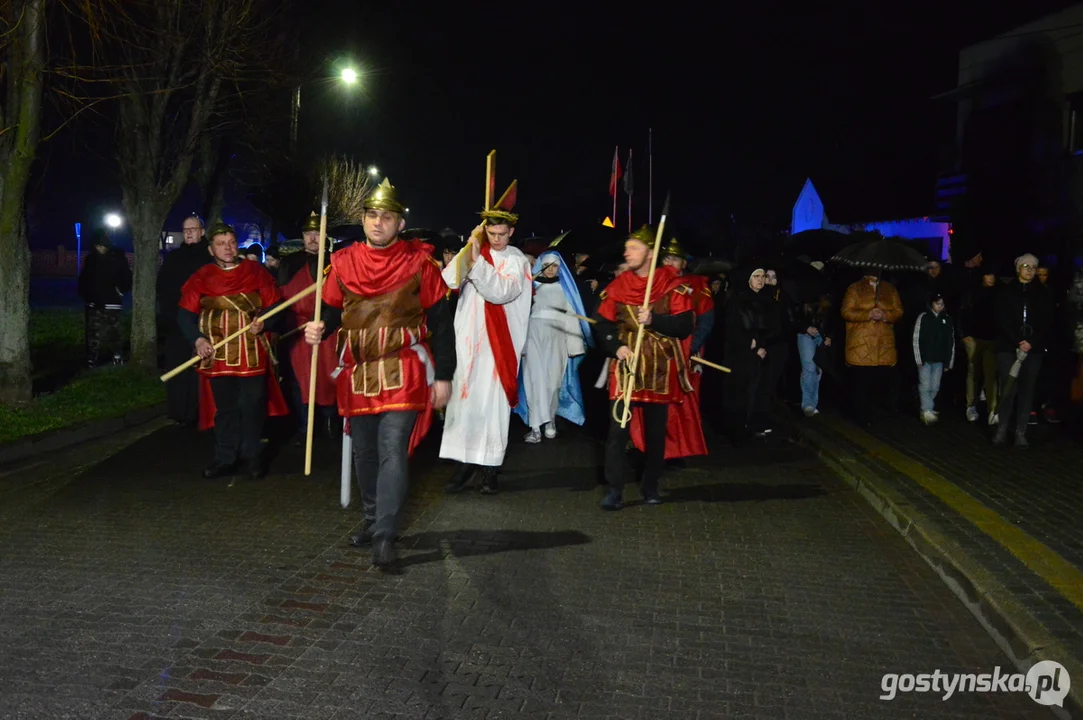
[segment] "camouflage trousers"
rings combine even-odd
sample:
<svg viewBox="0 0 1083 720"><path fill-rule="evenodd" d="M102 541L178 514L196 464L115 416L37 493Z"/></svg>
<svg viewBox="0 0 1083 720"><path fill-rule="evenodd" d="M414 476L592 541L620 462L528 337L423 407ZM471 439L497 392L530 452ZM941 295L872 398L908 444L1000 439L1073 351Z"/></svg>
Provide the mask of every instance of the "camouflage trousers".
<svg viewBox="0 0 1083 720"><path fill-rule="evenodd" d="M116 364L122 361L121 316L121 309L107 308L101 306L87 305L85 334L86 344L86 359L88 366L92 367L109 362Z"/></svg>

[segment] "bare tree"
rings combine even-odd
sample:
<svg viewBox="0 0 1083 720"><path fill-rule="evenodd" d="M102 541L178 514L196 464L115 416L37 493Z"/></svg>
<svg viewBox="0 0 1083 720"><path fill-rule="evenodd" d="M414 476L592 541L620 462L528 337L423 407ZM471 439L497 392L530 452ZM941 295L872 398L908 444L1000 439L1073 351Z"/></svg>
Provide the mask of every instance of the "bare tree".
<svg viewBox="0 0 1083 720"><path fill-rule="evenodd" d="M280 17L281 0L133 0L112 18L104 72L121 97L118 149L124 207L132 230L135 252L131 346L133 363L154 368L157 359L155 297L161 229L168 213L189 181L202 141L235 118L238 107L243 109L245 94L274 75L265 58L275 58L276 24Z"/></svg>
<svg viewBox="0 0 1083 720"><path fill-rule="evenodd" d="M32 387L28 336L30 255L25 232L25 195L40 136L42 98L46 60L45 39L46 18L45 0L3 0L0 4L0 50L2 57L0 68L0 85L3 89L0 105L0 403L6 405L27 403L31 398Z"/></svg>

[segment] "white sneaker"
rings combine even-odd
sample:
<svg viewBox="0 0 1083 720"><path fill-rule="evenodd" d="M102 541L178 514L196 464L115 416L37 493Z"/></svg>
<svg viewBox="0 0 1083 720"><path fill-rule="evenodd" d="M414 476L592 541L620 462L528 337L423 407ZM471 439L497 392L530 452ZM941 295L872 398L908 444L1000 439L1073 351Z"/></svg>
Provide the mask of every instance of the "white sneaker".
<svg viewBox="0 0 1083 720"><path fill-rule="evenodd" d="M553 439L557 437L557 431L555 426L555 422L546 423L543 427L545 437L549 439Z"/></svg>
<svg viewBox="0 0 1083 720"><path fill-rule="evenodd" d="M967 408L966 413L966 417L968 421L972 423L977 421L979 417L979 413L975 407L972 406Z"/></svg>
<svg viewBox="0 0 1083 720"><path fill-rule="evenodd" d="M924 411L920 413L920 418L925 425L935 424L938 420L938 416L934 412L930 411Z"/></svg>
<svg viewBox="0 0 1083 720"><path fill-rule="evenodd" d="M524 437L526 443L536 444L541 442L541 432L537 429L532 429Z"/></svg>
<svg viewBox="0 0 1083 720"><path fill-rule="evenodd" d="M988 423L990 426L994 426L998 425L999 421L999 415L995 413L989 412Z"/></svg>
<svg viewBox="0 0 1083 720"><path fill-rule="evenodd" d="M818 408L810 407L805 407L803 410L805 416L809 418L813 417L819 414Z"/></svg>
<svg viewBox="0 0 1083 720"><path fill-rule="evenodd" d="M984 402L986 401L986 394L984 389L982 389L979 396L979 401Z"/></svg>

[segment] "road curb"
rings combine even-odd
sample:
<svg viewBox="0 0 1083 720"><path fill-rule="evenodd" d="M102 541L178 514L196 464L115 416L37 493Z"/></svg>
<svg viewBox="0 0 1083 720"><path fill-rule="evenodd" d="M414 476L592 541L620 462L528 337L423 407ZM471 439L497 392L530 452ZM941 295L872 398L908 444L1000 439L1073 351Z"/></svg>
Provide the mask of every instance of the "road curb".
<svg viewBox="0 0 1083 720"><path fill-rule="evenodd" d="M155 405L131 411L124 416L84 422L71 427L49 431L0 445L0 466L17 462L54 452L79 444L111 435L129 428L143 424L164 414L166 409L165 403L160 403Z"/></svg>
<svg viewBox="0 0 1083 720"><path fill-rule="evenodd" d="M991 571L946 534L938 523L905 499L889 482L880 477L855 454L815 428L794 426L799 438L816 451L821 460L849 484L902 535L904 539L934 570L977 619L1020 672L1025 672L1034 664L1043 660L1054 660L1064 666L1073 682L1062 708L1050 707L1055 714L1064 718L1083 718L1083 659L1071 656L1055 637L1030 611L1023 602L1004 586Z"/></svg>

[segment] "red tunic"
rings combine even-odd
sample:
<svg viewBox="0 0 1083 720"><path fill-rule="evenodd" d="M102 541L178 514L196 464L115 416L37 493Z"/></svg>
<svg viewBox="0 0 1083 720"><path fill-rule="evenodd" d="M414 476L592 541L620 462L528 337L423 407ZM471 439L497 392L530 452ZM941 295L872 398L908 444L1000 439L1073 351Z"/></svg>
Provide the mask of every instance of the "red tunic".
<svg viewBox="0 0 1083 720"><path fill-rule="evenodd" d="M702 416L700 402L701 374L693 371L690 375L693 392L685 393L683 401L670 408L668 417L665 460L709 454L702 428ZM681 278L692 291L692 303L697 318L714 308L713 296L710 291L708 278L694 275L686 275ZM645 451L645 441L642 429L642 408L633 408L633 419L638 421L632 424L631 438L638 450ZM691 337L681 343L686 356L690 355ZM702 348L697 354L702 357ZM641 417L635 418L636 413Z"/></svg>
<svg viewBox="0 0 1083 720"><path fill-rule="evenodd" d="M399 241L387 249L375 249L364 243L357 243L332 255L332 268L324 284L324 301L331 306L343 309L342 326L338 332L336 358L341 355L344 368L336 380L339 413L346 417L397 411L419 411L419 417L409 444L411 452L428 431L432 416L429 377L434 368L427 338L426 311L447 296L448 290L430 246L417 240Z"/></svg>
<svg viewBox="0 0 1083 720"><path fill-rule="evenodd" d="M328 337L319 347L316 393L317 405L332 406L336 405L336 392L335 381L331 376L338 364L338 357L336 353L336 338ZM300 389L302 403L307 405L309 401L310 378L312 347L305 342L299 331L294 337L289 339L289 359ZM311 267L307 262L282 289L283 298L288 300L315 283ZM292 327L297 328L313 320L315 315L316 300L314 292L291 307Z"/></svg>
<svg viewBox="0 0 1083 720"><path fill-rule="evenodd" d="M215 345L250 322L254 314L278 302L281 298L273 277L261 264L244 260L232 270L225 270L214 264L205 265L195 272L182 287L179 307L199 315L200 331ZM266 339L246 333L217 350L213 357L200 363L197 371L200 375L200 430L213 427L216 410L209 382L211 377L243 377L266 375L268 384L268 416L288 415L288 408L274 373L267 373L269 357Z"/></svg>
<svg viewBox="0 0 1083 720"><path fill-rule="evenodd" d="M691 390L687 369L687 340L682 341L660 335L647 328L643 340L632 397L633 402L661 403L668 404L681 402L683 397L682 389ZM646 291L647 278L640 277L631 271L620 274L603 292L597 311L602 317L617 323L619 333L624 344L635 350L636 326L634 316L642 304ZM673 269L666 267L656 269L649 308L655 313L676 315L693 309L691 291ZM611 362L609 391L610 399L616 399L626 378L623 363Z"/></svg>

